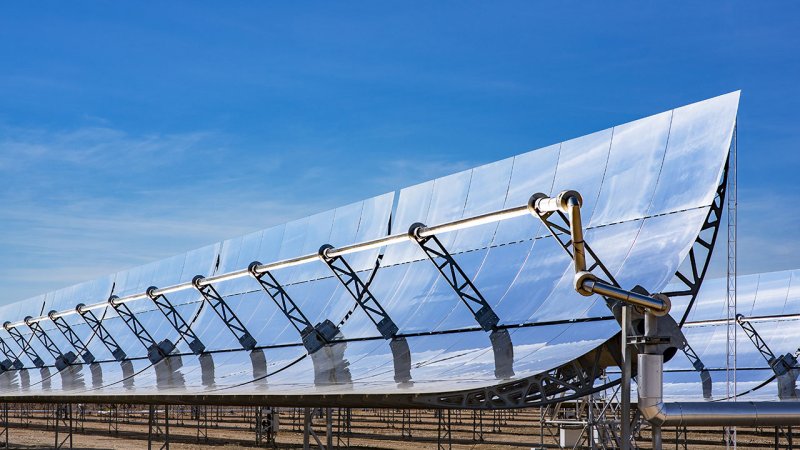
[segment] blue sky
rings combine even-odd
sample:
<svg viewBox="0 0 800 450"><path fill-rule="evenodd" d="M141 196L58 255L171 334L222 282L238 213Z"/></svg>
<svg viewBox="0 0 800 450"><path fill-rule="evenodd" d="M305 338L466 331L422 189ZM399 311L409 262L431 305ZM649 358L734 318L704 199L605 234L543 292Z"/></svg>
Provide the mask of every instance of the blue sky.
<svg viewBox="0 0 800 450"><path fill-rule="evenodd" d="M737 89L744 90L740 110L740 271L751 272L799 267L800 154L800 3L774 3L765 8L742 2L689 2L660 7L642 3L430 2L175 2L67 2L3 4L0 10L0 266L3 304L322 210Z"/></svg>

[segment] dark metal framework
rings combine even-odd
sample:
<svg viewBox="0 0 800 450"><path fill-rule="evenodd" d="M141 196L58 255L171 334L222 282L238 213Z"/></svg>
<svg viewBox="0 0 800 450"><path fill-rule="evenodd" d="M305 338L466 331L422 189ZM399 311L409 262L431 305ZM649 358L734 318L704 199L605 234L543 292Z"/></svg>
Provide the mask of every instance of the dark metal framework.
<svg viewBox="0 0 800 450"><path fill-rule="evenodd" d="M674 277L684 286L680 289L664 292L675 304L679 303L676 299L688 305L679 322L680 327L684 325L693 306L702 283L706 275L715 243L717 239L726 198L729 163L726 164L722 179L717 188L714 200L698 235L689 252L688 259L689 263L688 274L679 268Z"/></svg>
<svg viewBox="0 0 800 450"><path fill-rule="evenodd" d="M334 246L324 244L319 251L321 258L374 324L384 339L390 339L396 335L399 328L368 288L377 271L380 265L376 265L369 280L365 283L345 259L341 256L329 257L326 252Z"/></svg>
<svg viewBox="0 0 800 450"><path fill-rule="evenodd" d="M313 325L283 287L269 271L260 273L255 270L262 263L255 261L250 264L248 269L251 274L301 336L302 341L309 354L314 353L333 340L339 329L329 320Z"/></svg>
<svg viewBox="0 0 800 450"><path fill-rule="evenodd" d="M54 448L58 449L63 448L73 448L73 408L71 403L66 404L57 404L55 410L55 435Z"/></svg>
<svg viewBox="0 0 800 450"><path fill-rule="evenodd" d="M414 223L409 229L409 234L415 241L438 270L442 276L471 312L478 323L484 331L493 331L499 322L499 318L477 288L437 237L433 235L424 237L419 235L419 231L426 226L420 223Z"/></svg>
<svg viewBox="0 0 800 450"><path fill-rule="evenodd" d="M73 352L69 351L65 353L61 351L55 343L44 330L38 322L31 321L31 316L25 318L26 323L32 332L54 359L56 368L60 371L76 361L77 357Z"/></svg>
<svg viewBox="0 0 800 450"><path fill-rule="evenodd" d="M2 352L6 359L0 362L0 372L6 371L11 368L20 369L24 367L22 363L16 355L7 344L4 340L0 339L0 351Z"/></svg>
<svg viewBox="0 0 800 450"><path fill-rule="evenodd" d="M197 355L202 354L205 350L205 346L189 325L165 295L161 294L155 294L157 287L151 287L146 290L148 296L162 313L181 338L185 338L192 352Z"/></svg>
<svg viewBox="0 0 800 450"><path fill-rule="evenodd" d="M798 361L794 354L788 353L778 358L755 329L752 323L746 320L741 315L736 319L748 337L776 375L780 376L789 372L793 369L797 368Z"/></svg>
<svg viewBox="0 0 800 450"><path fill-rule="evenodd" d="M119 345L112 335L110 334L102 323L91 310L82 311L83 304L79 304L76 309L81 316L94 333L106 347L117 361L121 361L125 360L127 356L124 350Z"/></svg>
<svg viewBox="0 0 800 450"><path fill-rule="evenodd" d="M20 348L30 359L33 363L35 367L40 368L44 367L44 362L35 350L30 346L29 342L26 342L20 331L13 327L4 326L4 327L12 337L12 338L17 344ZM9 325L7 321L5 325Z"/></svg>
<svg viewBox="0 0 800 450"><path fill-rule="evenodd" d="M115 303L116 296L112 296L109 302L126 325L133 333L148 352L148 359L154 364L161 360L174 350L175 346L172 342L166 339L159 344L153 338L126 304L122 303L119 304Z"/></svg>
<svg viewBox="0 0 800 450"><path fill-rule="evenodd" d="M233 310L228 306L224 299L211 284L203 285L200 282L205 278L199 274L192 281L195 288L203 297L216 313L235 337L243 348L251 351L257 344L256 340L237 316Z"/></svg>
<svg viewBox="0 0 800 450"><path fill-rule="evenodd" d="M69 325L63 317L55 316L55 311L51 311L49 315L50 319L78 353L85 362L89 364L93 363L95 359L94 355L89 351L86 345Z"/></svg>

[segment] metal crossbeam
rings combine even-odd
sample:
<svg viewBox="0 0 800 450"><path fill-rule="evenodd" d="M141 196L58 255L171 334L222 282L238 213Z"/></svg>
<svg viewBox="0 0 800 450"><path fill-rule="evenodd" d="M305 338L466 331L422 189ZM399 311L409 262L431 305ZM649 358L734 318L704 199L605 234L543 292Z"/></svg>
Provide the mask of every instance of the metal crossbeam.
<svg viewBox="0 0 800 450"><path fill-rule="evenodd" d="M44 367L44 362L34 349L30 346L29 342L26 342L24 338L20 332L16 328L8 326L9 322L4 323L4 327L12 337L13 339L24 353L28 356L33 363L35 367L40 368Z"/></svg>
<svg viewBox="0 0 800 450"><path fill-rule="evenodd" d="M419 231L426 226L420 223L414 223L409 229L409 234L417 243L436 267L442 276L472 313L476 320L483 330L490 331L494 329L499 322L499 318L474 284L435 235L421 236Z"/></svg>
<svg viewBox="0 0 800 450"><path fill-rule="evenodd" d="M776 375L780 376L785 374L797 367L798 362L796 357L790 353L780 357L776 356L756 330L753 325L740 314L736 316L736 320L759 352L765 359Z"/></svg>
<svg viewBox="0 0 800 450"><path fill-rule="evenodd" d="M202 354L205 350L205 346L170 301L162 294L155 294L157 287L151 287L146 290L147 294L179 335L181 337L185 337L192 352L197 355Z"/></svg>
<svg viewBox="0 0 800 450"><path fill-rule="evenodd" d="M335 247L329 245L325 245L320 248L320 257L335 275L357 303L364 311L368 317L376 326L379 332L384 339L390 339L400 330L369 289L369 285L377 272L379 264L376 265L369 280L366 283L362 281L356 272L342 256L329 257L326 251Z"/></svg>
<svg viewBox="0 0 800 450"><path fill-rule="evenodd" d="M0 350L6 358L6 359L0 362L0 372L9 370L12 366L16 369L20 369L24 367L22 363L16 356L16 355L6 343L4 340L0 339Z"/></svg>
<svg viewBox="0 0 800 450"><path fill-rule="evenodd" d="M49 314L50 319L78 353L85 362L89 364L93 363L95 359L94 355L89 351L86 345L69 325L64 318L55 315L56 311L51 311Z"/></svg>
<svg viewBox="0 0 800 450"><path fill-rule="evenodd" d="M121 361L125 359L127 355L114 338L107 330L102 323L91 310L82 310L83 304L79 304L76 309L95 334L112 354L117 361Z"/></svg>
<svg viewBox="0 0 800 450"><path fill-rule="evenodd" d="M255 269L262 264L254 260L247 268L251 274L259 283L262 288L299 333L303 343L309 354L314 353L333 340L338 331L337 327L328 319L314 326L281 285L269 271L258 273Z"/></svg>
<svg viewBox="0 0 800 450"><path fill-rule="evenodd" d="M214 287L210 284L204 285L200 283L205 277L198 275L193 279L193 283L198 292L199 292L237 339L244 349L251 350L257 345L256 340Z"/></svg>
<svg viewBox="0 0 800 450"><path fill-rule="evenodd" d="M115 302L117 296L111 296L109 302L126 325L130 329L140 342L148 351L148 359L154 364L161 360L174 350L175 346L170 340L166 339L159 344L153 338L126 304Z"/></svg>
<svg viewBox="0 0 800 450"><path fill-rule="evenodd" d="M59 371L74 363L77 357L73 352L69 351L65 353L61 351L55 343L44 330L41 326L39 322L35 322L31 321L32 317L28 316L25 320L28 326L36 337L55 360L55 366Z"/></svg>

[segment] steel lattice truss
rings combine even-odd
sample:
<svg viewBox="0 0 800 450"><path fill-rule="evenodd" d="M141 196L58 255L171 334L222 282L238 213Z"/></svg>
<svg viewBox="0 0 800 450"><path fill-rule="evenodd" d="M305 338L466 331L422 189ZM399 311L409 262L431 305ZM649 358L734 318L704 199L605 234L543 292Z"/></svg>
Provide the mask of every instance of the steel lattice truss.
<svg viewBox="0 0 800 450"><path fill-rule="evenodd" d="M349 205L0 309L7 336L0 336L0 397L9 401L58 401L68 396L86 401L127 401L163 403L454 407L474 409L528 407L577 398L618 383L605 369L620 362L619 311L615 300L578 295L573 279L573 259L586 257L586 271L610 286L642 295L663 292L687 307L679 323L684 325L703 281L718 232L725 196L725 165L738 105L738 93L732 93L579 138ZM555 195L570 188L582 193L585 238L572 243L569 218L561 211L542 214L528 206L533 193ZM696 370L704 372L703 361L677 330L674 337ZM22 318L17 311L49 314Z"/></svg>

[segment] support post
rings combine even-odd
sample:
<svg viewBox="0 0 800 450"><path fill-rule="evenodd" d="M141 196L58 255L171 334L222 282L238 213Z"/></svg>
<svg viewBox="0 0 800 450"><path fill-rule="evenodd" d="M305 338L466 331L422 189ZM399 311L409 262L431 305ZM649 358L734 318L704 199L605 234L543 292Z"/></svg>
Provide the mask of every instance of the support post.
<svg viewBox="0 0 800 450"><path fill-rule="evenodd" d="M58 449L65 448L73 448L73 427L72 404L57 404L55 410L55 443L54 448Z"/></svg>
<svg viewBox="0 0 800 450"><path fill-rule="evenodd" d="M620 391L621 403L620 449L624 450L630 450L631 431L630 410L630 398L632 367L631 361L632 353L628 340L631 327L631 307L627 305L623 305L621 309L622 317L621 339L622 368L622 375Z"/></svg>

